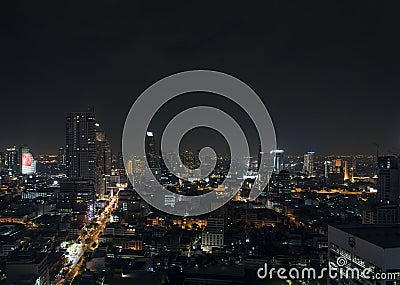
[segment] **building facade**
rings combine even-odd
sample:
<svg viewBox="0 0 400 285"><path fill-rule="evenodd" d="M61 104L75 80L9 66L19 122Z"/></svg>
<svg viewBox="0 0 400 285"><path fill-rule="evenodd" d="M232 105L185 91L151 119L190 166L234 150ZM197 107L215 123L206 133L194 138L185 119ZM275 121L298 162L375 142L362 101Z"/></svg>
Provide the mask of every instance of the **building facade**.
<svg viewBox="0 0 400 285"><path fill-rule="evenodd" d="M202 242L201 249L207 251L211 251L213 247L222 248L224 245L224 218L222 217L211 217L207 219L207 225L204 229L202 233Z"/></svg>
<svg viewBox="0 0 400 285"><path fill-rule="evenodd" d="M363 208L363 224L383 224L400 223L400 172L398 158L393 156L378 157L378 169L377 192L375 201L371 202L369 207L365 206Z"/></svg>
<svg viewBox="0 0 400 285"><path fill-rule="evenodd" d="M93 184L95 181L96 159L96 147L95 143L96 141L95 118L94 112L90 111L86 112L76 112L68 113L66 119L66 142L65 153L66 171L69 178L79 178L91 181Z"/></svg>
<svg viewBox="0 0 400 285"><path fill-rule="evenodd" d="M314 158L315 152L311 152L311 151L305 154L304 155L303 168L303 172L309 175L309 176L313 176L314 174Z"/></svg>
<svg viewBox="0 0 400 285"><path fill-rule="evenodd" d="M17 252L15 253L7 259L6 267L7 273L7 284L25 284L46 285L50 285L49 268L47 254L38 252L29 251L27 252Z"/></svg>
<svg viewBox="0 0 400 285"><path fill-rule="evenodd" d="M400 225L358 225L354 226L344 226L338 227L328 226L328 241L329 253L328 258L330 266L338 269L342 268L344 272L348 273L347 278L337 278L328 280L328 284L346 284L350 285L357 284L392 284L390 285L399 284L400 280L400 238ZM372 271L367 274L369 279L362 276L362 272L367 268ZM356 269L360 274L359 278L355 278L351 270Z"/></svg>

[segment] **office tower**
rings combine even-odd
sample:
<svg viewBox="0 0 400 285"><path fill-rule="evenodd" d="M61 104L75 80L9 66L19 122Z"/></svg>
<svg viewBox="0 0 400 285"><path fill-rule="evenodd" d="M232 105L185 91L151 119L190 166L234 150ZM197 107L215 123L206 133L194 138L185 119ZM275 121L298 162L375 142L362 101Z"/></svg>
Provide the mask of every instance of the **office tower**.
<svg viewBox="0 0 400 285"><path fill-rule="evenodd" d="M63 147L61 147L58 149L57 160L58 167L61 171L62 170L65 168L65 151Z"/></svg>
<svg viewBox="0 0 400 285"><path fill-rule="evenodd" d="M202 233L202 244L201 246L202 250L208 251L212 251L213 246L214 247L221 248L224 246L224 218L222 217L209 217L207 220L207 225L204 229Z"/></svg>
<svg viewBox="0 0 400 285"><path fill-rule="evenodd" d="M0 152L0 168L4 167L6 164L6 156L4 152Z"/></svg>
<svg viewBox="0 0 400 285"><path fill-rule="evenodd" d="M16 173L19 169L19 167L18 162L19 164L18 152L17 148L15 146L11 146L6 149L6 165L9 172L10 173Z"/></svg>
<svg viewBox="0 0 400 285"><path fill-rule="evenodd" d="M126 171L126 174L130 176L132 176L134 172L133 162L132 160L128 160Z"/></svg>
<svg viewBox="0 0 400 285"><path fill-rule="evenodd" d="M160 157L159 153L160 153L157 149L156 143L153 132L149 131L146 136L146 140L147 144L146 145L146 149L147 161L150 168L154 174L159 174L161 169L160 161Z"/></svg>
<svg viewBox="0 0 400 285"><path fill-rule="evenodd" d="M144 161L136 158L133 161L133 171L132 173L136 176L143 176L145 173L146 166Z"/></svg>
<svg viewBox="0 0 400 285"><path fill-rule="evenodd" d="M375 204L369 207L363 207L363 224L379 224L400 223L400 213L399 209L400 205L400 201L399 197L400 193L400 171L398 158L393 156L378 157L378 170L377 193Z"/></svg>
<svg viewBox="0 0 400 285"><path fill-rule="evenodd" d="M187 168L191 169L195 168L195 156L193 152L189 150L184 150L183 155L183 163Z"/></svg>
<svg viewBox="0 0 400 285"><path fill-rule="evenodd" d="M208 169L211 169L213 165L213 158L210 156L205 156L202 158L201 165L200 164L200 156L199 159L196 161L197 165L195 166L199 167L198 166L202 167L200 169L200 175L203 177L205 177L207 173L208 175ZM198 153L200 153L199 151Z"/></svg>
<svg viewBox="0 0 400 285"><path fill-rule="evenodd" d="M314 174L314 158L315 152L311 152L311 151L305 154L304 153L303 171L305 173L309 175L309 176L313 176Z"/></svg>
<svg viewBox="0 0 400 285"><path fill-rule="evenodd" d="M275 173L279 173L282 169L283 171L283 158L284 150L278 149L276 150L272 150L271 149L270 154L274 155L274 165L273 172Z"/></svg>
<svg viewBox="0 0 400 285"><path fill-rule="evenodd" d="M325 161L324 164L324 177L327 179L329 177L329 173L332 167L332 161Z"/></svg>
<svg viewBox="0 0 400 285"><path fill-rule="evenodd" d="M344 181L345 181L350 179L349 170L349 166L347 161L344 161Z"/></svg>
<svg viewBox="0 0 400 285"><path fill-rule="evenodd" d="M113 153L112 157L113 169L116 169L125 170L123 157L122 152L118 152L115 156Z"/></svg>
<svg viewBox="0 0 400 285"><path fill-rule="evenodd" d="M83 180L76 178L68 180L60 183L60 188L57 199L57 208L58 212L63 213L69 213L77 217L86 222L91 220L94 216L95 212L95 198L94 185L87 180Z"/></svg>
<svg viewBox="0 0 400 285"><path fill-rule="evenodd" d="M33 157L30 151L29 147L28 147L25 145L20 148L19 154L21 157L21 173L24 175L31 175L35 173L36 173L36 162Z"/></svg>
<svg viewBox="0 0 400 285"><path fill-rule="evenodd" d="M400 174L398 162L398 158L391 156L386 156L384 157L379 157L378 162L378 176L377 187L378 191L377 193L378 203L382 205L399 205L400 185L400 180L399 182Z"/></svg>
<svg viewBox="0 0 400 285"><path fill-rule="evenodd" d="M327 183L333 185L343 184L344 182L344 169L345 165L343 160L339 159L335 159L337 160L330 161L326 161L325 164L325 176L327 179Z"/></svg>
<svg viewBox="0 0 400 285"><path fill-rule="evenodd" d="M273 174L269 184L269 194L270 196L274 201L279 203L291 200L291 189L292 191L290 180L291 182L290 172L287 170L282 170L277 174Z"/></svg>
<svg viewBox="0 0 400 285"><path fill-rule="evenodd" d="M66 121L66 169L68 177L73 178L79 178L91 181L93 184L95 181L96 153L96 147L95 143L96 139L95 122L95 116L92 110L87 112L72 112L67 114Z"/></svg>
<svg viewBox="0 0 400 285"><path fill-rule="evenodd" d="M111 176L112 161L112 157L111 148L104 131L100 127L99 123L95 123L96 131L96 190L100 195L104 195L106 190L106 176Z"/></svg>
<svg viewBox="0 0 400 285"><path fill-rule="evenodd" d="M199 157L195 155L195 153L189 150L184 150L181 156L183 164L187 169L186 173L181 173L182 177L183 178L189 181L191 181L195 180L199 177L201 176L200 162L198 158Z"/></svg>

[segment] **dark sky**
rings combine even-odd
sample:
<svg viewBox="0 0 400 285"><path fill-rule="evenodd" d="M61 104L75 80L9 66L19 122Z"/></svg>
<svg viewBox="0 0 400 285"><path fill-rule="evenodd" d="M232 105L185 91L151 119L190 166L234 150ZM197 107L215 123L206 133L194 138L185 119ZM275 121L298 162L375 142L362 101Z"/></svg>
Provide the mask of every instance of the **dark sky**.
<svg viewBox="0 0 400 285"><path fill-rule="evenodd" d="M3 1L0 5L1 38L0 51L0 91L1 97L0 150L9 145L28 144L35 153L55 153L58 147L64 145L65 113L69 111L82 111L92 104L112 143L113 148L119 150L124 119L135 98L151 84L167 75L190 69L213 69L233 75L249 84L262 98L273 118L280 146L290 153L302 153L312 149L320 153L374 153L373 142L381 143L383 151L400 149L400 88L399 84L400 22L398 1L254 1L228 2L214 1L125 1Z"/></svg>

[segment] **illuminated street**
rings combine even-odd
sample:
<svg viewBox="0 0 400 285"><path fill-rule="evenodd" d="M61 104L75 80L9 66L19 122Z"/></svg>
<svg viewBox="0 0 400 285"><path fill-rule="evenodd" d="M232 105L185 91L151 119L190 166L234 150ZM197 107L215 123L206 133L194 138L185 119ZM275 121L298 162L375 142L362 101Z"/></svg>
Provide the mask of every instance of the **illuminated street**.
<svg viewBox="0 0 400 285"><path fill-rule="evenodd" d="M67 261L64 265L62 270L63 274L59 274L57 280L53 281L52 284L71 284L74 279L80 272L85 264L84 255L86 252L90 252L96 249L98 245L98 238L104 230L111 213L116 207L118 200L118 193L113 196L108 204L94 222L92 222L88 228L77 238L73 244L69 245L64 255Z"/></svg>

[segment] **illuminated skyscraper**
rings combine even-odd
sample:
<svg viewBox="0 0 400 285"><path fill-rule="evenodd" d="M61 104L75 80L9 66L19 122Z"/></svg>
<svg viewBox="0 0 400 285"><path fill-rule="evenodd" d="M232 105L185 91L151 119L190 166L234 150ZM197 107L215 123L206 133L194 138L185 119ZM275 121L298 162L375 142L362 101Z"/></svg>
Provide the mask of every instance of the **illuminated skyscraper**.
<svg viewBox="0 0 400 285"><path fill-rule="evenodd" d="M383 157L379 157L378 162L378 178L377 187L378 191L377 196L379 204L388 205L388 204L399 206L400 184L400 175L398 158L391 156L385 156Z"/></svg>
<svg viewBox="0 0 400 285"><path fill-rule="evenodd" d="M95 116L92 110L87 112L76 112L68 113L66 119L66 167L67 175L71 178L79 178L91 181L93 184L95 181L96 155L96 147L95 143L96 139L95 122Z"/></svg>
<svg viewBox="0 0 400 285"><path fill-rule="evenodd" d="M153 132L149 131L146 136L147 146L146 152L148 164L153 173L158 174L160 173L160 167L161 169L159 152L157 149L156 143Z"/></svg>
<svg viewBox="0 0 400 285"><path fill-rule="evenodd" d="M25 175L30 175L36 173L36 162L33 157L31 153L29 148L27 146L23 146L20 148L21 164L21 173Z"/></svg>
<svg viewBox="0 0 400 285"><path fill-rule="evenodd" d="M305 154L304 155L303 172L309 175L309 176L313 176L314 174L314 158L315 152L311 152L311 151Z"/></svg>
<svg viewBox="0 0 400 285"><path fill-rule="evenodd" d="M193 152L189 150L185 150L183 153L183 161L184 165L190 169L193 169L195 166L195 156Z"/></svg>
<svg viewBox="0 0 400 285"><path fill-rule="evenodd" d="M128 175L133 175L133 168L134 170L133 166L133 162L132 160L128 160L127 167L126 171Z"/></svg>
<svg viewBox="0 0 400 285"><path fill-rule="evenodd" d="M96 188L97 192L101 195L105 195L106 185L106 176L111 175L112 161L112 157L111 148L104 131L100 127L100 123L95 123L96 129Z"/></svg>
<svg viewBox="0 0 400 285"><path fill-rule="evenodd" d="M371 208L363 209L363 223L370 224L380 224L399 223L400 219L400 179L399 158L392 156L378 157L378 163L377 200L375 205Z"/></svg>
<svg viewBox="0 0 400 285"><path fill-rule="evenodd" d="M274 155L274 167L273 169L274 173L279 173L282 169L283 171L283 158L284 150L278 149L276 150L272 150L271 149L270 154Z"/></svg>
<svg viewBox="0 0 400 285"><path fill-rule="evenodd" d="M193 152L189 150L184 150L181 156L183 164L187 167L187 171L184 175L185 179L189 181L191 181L195 179L201 175L200 162L198 159L198 155L197 155Z"/></svg>
<svg viewBox="0 0 400 285"><path fill-rule="evenodd" d="M344 161L344 179L345 181L350 179L349 169L349 165L347 161Z"/></svg>
<svg viewBox="0 0 400 285"><path fill-rule="evenodd" d="M335 159L337 160L329 161L325 161L325 176L327 179L327 183L336 185L338 184L342 184L344 183L345 173L345 163L344 161L340 159Z"/></svg>
<svg viewBox="0 0 400 285"><path fill-rule="evenodd" d="M329 177L329 172L331 171L332 165L332 161L325 161L324 164L324 175L326 179Z"/></svg>
<svg viewBox="0 0 400 285"><path fill-rule="evenodd" d="M6 150L6 165L8 169L9 172L16 173L19 169L19 164L18 166L19 161L18 156L18 151L16 147L14 146L10 147L9 146Z"/></svg>
<svg viewBox="0 0 400 285"><path fill-rule="evenodd" d="M0 153L0 168L4 167L6 164L6 157L5 153L1 152Z"/></svg>
<svg viewBox="0 0 400 285"><path fill-rule="evenodd" d="M58 151L57 160L57 162L59 169L64 169L65 167L65 152L64 148L60 147Z"/></svg>

